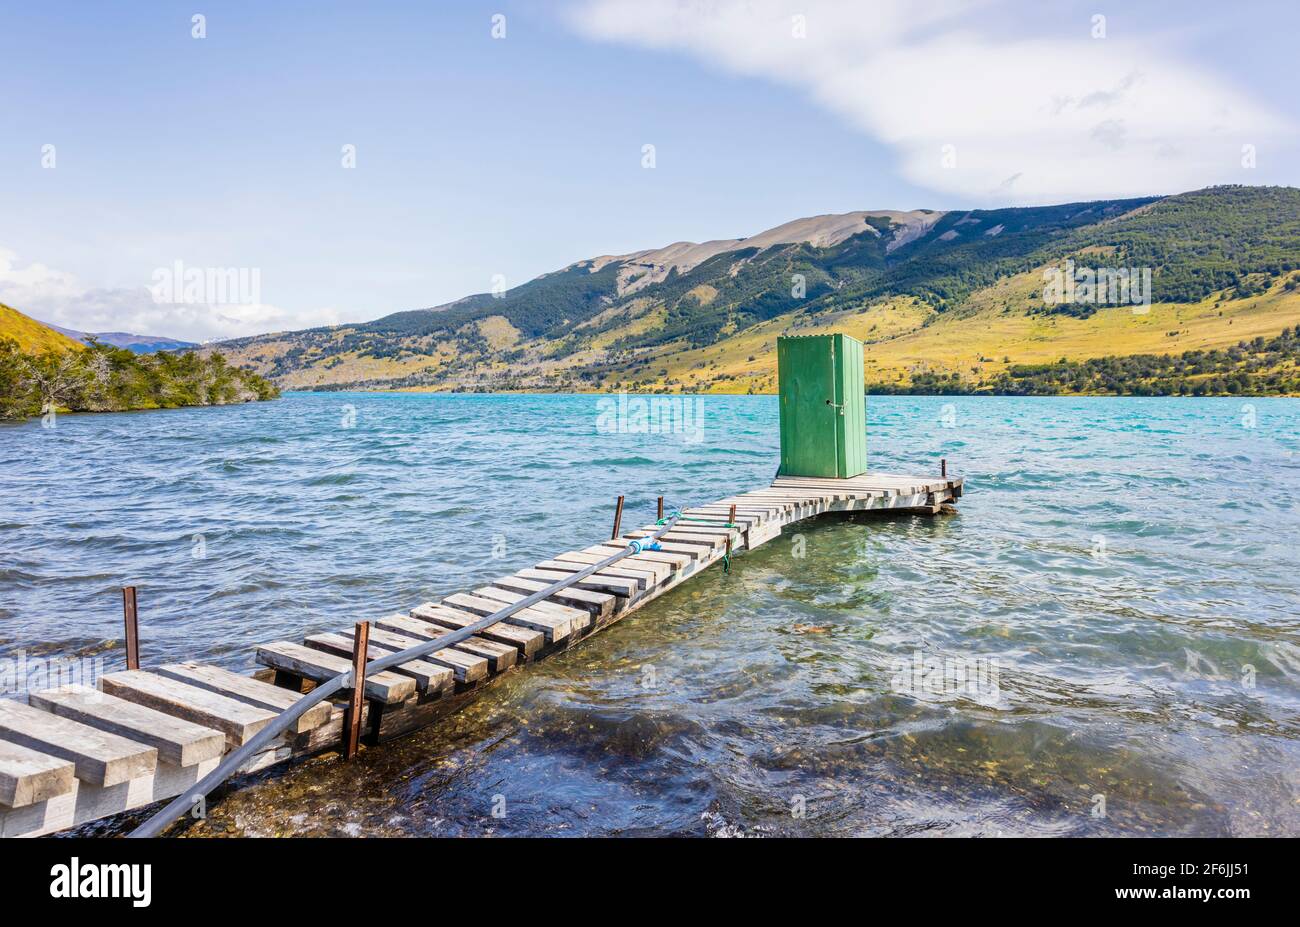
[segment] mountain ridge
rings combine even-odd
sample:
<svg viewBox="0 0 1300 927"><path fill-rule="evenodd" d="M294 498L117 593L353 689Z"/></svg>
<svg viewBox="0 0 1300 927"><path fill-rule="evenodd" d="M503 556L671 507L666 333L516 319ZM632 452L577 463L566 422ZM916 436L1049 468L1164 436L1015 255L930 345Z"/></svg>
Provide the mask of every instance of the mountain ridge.
<svg viewBox="0 0 1300 927"><path fill-rule="evenodd" d="M116 331L102 332L87 332L70 329L43 322L45 326L85 345L89 345L93 341L126 349L138 354L148 354L166 350L184 350L199 347L199 343L180 340L163 336L143 335L133 333Z"/></svg>
<svg viewBox="0 0 1300 927"><path fill-rule="evenodd" d="M881 230L869 223L871 218L885 219L902 228L913 229L922 235L928 218L931 225L945 214L932 210L898 211L894 210L866 210L834 214L824 214L791 220L748 237L732 239L718 239L701 242L678 241L662 247L643 250L622 255L604 255L575 262L562 269L585 265L595 272L610 263L629 265L637 270L625 278L620 276L618 295L633 292L651 283L662 282L670 271L686 273L712 257L752 247L762 250L776 245L805 243L820 248L831 247L856 234L873 233L880 237ZM891 250L911 239L891 241L886 250Z"/></svg>
<svg viewBox="0 0 1300 927"><path fill-rule="evenodd" d="M884 361L891 381L909 381L918 362L899 353L937 325L959 340L983 345L976 364L1038 362L1050 329L1069 330L1081 358L1128 353L1123 336L1158 354L1199 347L1171 323L1193 325L1204 343L1229 343L1234 314L1240 302L1278 291L1263 320L1250 314L1250 328L1275 337L1290 323L1292 296L1284 276L1300 265L1300 190L1286 187L1218 187L1171 196L976 210L864 210L795 219L746 238L683 242L626 254L586 258L498 294L479 293L437 307L392 313L369 322L223 341L218 348L289 389L670 389L759 391L772 388L774 335L838 325L868 341L868 363ZM1145 324L1118 317L1129 308L1088 304L1053 306L1024 278L1065 259L1105 267L1146 267L1151 271L1154 318L1171 322L1167 341L1153 343ZM989 319L987 300L1010 280L1020 280L1003 306L1019 326L1004 344L990 333L1008 328L1008 318ZM919 365L972 365L965 360L942 361L948 346L939 344ZM738 370L721 346L741 354L755 370ZM964 318L983 328L958 331Z"/></svg>

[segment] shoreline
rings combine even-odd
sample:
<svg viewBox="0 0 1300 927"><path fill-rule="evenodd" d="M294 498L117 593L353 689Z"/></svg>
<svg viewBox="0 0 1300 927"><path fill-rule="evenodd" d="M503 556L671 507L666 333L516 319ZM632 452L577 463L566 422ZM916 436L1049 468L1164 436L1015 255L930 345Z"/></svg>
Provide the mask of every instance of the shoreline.
<svg viewBox="0 0 1300 927"><path fill-rule="evenodd" d="M227 402L178 405L172 406L143 406L118 409L73 409L56 407L54 411L56 417L91 415L158 412L194 409L234 407L275 401L282 398L282 394L264 399L256 398ZM21 425L42 419L48 412L21 417L5 418L0 416L0 425Z"/></svg>
<svg viewBox="0 0 1300 927"><path fill-rule="evenodd" d="M611 391L593 390L571 391L535 390L451 390L422 388L388 389L343 388L335 389L314 389L285 386L280 388L283 394L344 394L434 395L461 396L481 395L556 396L606 396L687 397L729 396L776 397L776 392L726 392L722 391L700 392L625 390ZM1077 398L1102 399L1134 398L1149 399L1300 399L1300 393L1227 393L1210 395L1121 393L1001 393L989 392L947 393L891 391L865 394L868 399L901 396L917 398L1005 398L1038 399Z"/></svg>

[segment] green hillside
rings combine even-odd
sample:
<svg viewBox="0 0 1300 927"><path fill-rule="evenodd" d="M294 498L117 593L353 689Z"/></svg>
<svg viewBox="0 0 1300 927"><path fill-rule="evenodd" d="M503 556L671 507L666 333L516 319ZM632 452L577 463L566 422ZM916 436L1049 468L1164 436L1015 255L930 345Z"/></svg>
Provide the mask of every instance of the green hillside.
<svg viewBox="0 0 1300 927"><path fill-rule="evenodd" d="M481 293L441 308L396 313L373 322L225 342L220 349L283 385L298 388L498 389L673 389L715 391L769 391L774 388L774 341L784 331L846 330L867 342L868 380L901 390L955 375L972 389L1017 365L1215 349L1258 337L1275 338L1299 321L1296 268L1300 268L1300 189L1219 186L1182 195L995 210L864 214L855 232L823 247L806 240L752 247L744 241L688 266L655 265L647 286L636 283L650 261L643 254L588 260L521 285L500 298ZM1044 297L1043 272L1068 260L1085 267L1150 269L1151 305L1143 311L1089 302L1050 304Z"/></svg>
<svg viewBox="0 0 1300 927"><path fill-rule="evenodd" d="M0 302L0 338L8 338L17 344L21 350L31 353L50 351L80 350L84 347L78 342Z"/></svg>

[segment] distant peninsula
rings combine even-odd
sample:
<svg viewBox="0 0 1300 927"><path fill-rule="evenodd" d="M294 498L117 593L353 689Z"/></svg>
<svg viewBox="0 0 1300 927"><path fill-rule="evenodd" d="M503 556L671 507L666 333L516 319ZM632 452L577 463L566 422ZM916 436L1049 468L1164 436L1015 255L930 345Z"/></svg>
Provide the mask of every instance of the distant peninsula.
<svg viewBox="0 0 1300 927"><path fill-rule="evenodd" d="M86 346L8 307L0 304L0 420L22 420L54 412L107 412L222 405L279 398L280 390L260 375L231 365L221 353L167 352L144 354L92 340Z"/></svg>

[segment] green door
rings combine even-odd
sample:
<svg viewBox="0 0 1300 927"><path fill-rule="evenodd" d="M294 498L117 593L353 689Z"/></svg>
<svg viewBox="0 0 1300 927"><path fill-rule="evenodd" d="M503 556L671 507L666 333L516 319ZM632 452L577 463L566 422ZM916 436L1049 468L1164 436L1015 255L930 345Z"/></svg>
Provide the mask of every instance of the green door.
<svg viewBox="0 0 1300 927"><path fill-rule="evenodd" d="M864 351L862 343L847 335L835 335L833 344L836 361L837 402L841 406L837 427L837 464L840 478L855 476L867 471L866 442Z"/></svg>
<svg viewBox="0 0 1300 927"><path fill-rule="evenodd" d="M778 337L778 363L781 448L780 474L842 478L865 472L865 402L862 345L854 339L838 335Z"/></svg>

